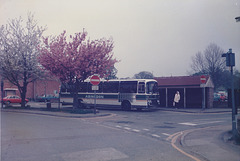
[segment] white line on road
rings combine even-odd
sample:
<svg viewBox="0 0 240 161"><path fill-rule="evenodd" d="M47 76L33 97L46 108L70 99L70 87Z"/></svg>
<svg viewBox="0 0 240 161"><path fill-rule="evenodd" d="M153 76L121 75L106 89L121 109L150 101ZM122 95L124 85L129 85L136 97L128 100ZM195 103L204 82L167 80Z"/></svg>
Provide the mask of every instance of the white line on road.
<svg viewBox="0 0 240 161"><path fill-rule="evenodd" d="M210 122L200 123L196 125L210 124L213 123L225 122L223 121L212 121Z"/></svg>
<svg viewBox="0 0 240 161"><path fill-rule="evenodd" d="M166 136L170 136L170 134L165 133L161 133Z"/></svg>
<svg viewBox="0 0 240 161"><path fill-rule="evenodd" d="M135 132L140 132L140 130L134 129L131 130Z"/></svg>
<svg viewBox="0 0 240 161"><path fill-rule="evenodd" d="M151 130L145 128L142 130L146 131L150 131Z"/></svg>
<svg viewBox="0 0 240 161"><path fill-rule="evenodd" d="M123 129L130 130L132 129L128 127L124 127L125 128Z"/></svg>
<svg viewBox="0 0 240 161"><path fill-rule="evenodd" d="M160 136L156 134L150 134L154 137L160 138L162 136Z"/></svg>
<svg viewBox="0 0 240 161"><path fill-rule="evenodd" d="M208 124L216 123L225 122L223 121L207 121L209 122L205 122L199 123L201 122L197 123L193 123L189 122L179 123L178 124L192 126L194 126Z"/></svg>
<svg viewBox="0 0 240 161"><path fill-rule="evenodd" d="M177 123L183 125L195 126L198 125L193 123L187 122L183 123Z"/></svg>

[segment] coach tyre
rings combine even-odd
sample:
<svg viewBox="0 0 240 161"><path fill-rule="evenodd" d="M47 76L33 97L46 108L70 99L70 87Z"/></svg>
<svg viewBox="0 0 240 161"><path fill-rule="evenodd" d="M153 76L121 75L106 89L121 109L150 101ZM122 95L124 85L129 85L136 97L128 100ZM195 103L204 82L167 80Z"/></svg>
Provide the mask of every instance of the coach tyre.
<svg viewBox="0 0 240 161"><path fill-rule="evenodd" d="M125 110L131 110L131 103L128 101L126 100L122 102L122 109Z"/></svg>

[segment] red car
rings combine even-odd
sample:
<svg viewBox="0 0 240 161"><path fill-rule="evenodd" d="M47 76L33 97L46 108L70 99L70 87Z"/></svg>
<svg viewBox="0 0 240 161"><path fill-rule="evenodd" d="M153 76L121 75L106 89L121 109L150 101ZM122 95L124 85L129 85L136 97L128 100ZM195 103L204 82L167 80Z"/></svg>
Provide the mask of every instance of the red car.
<svg viewBox="0 0 240 161"><path fill-rule="evenodd" d="M15 95L10 95L3 98L3 103L8 105L12 103L20 103L21 105L21 101L22 101L20 97ZM26 103L30 100L27 99L25 99L25 103Z"/></svg>

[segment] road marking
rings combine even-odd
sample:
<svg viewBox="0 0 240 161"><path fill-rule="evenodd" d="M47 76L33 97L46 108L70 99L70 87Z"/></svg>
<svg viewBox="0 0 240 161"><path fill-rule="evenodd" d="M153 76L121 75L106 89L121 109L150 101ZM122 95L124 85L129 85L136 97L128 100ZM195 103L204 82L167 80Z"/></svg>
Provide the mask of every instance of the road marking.
<svg viewBox="0 0 240 161"><path fill-rule="evenodd" d="M122 128L122 126L117 125L114 127L121 128Z"/></svg>
<svg viewBox="0 0 240 161"><path fill-rule="evenodd" d="M140 132L140 130L136 129L132 129L132 131L136 132Z"/></svg>
<svg viewBox="0 0 240 161"><path fill-rule="evenodd" d="M193 123L187 122L183 123L177 123L183 125L195 126L198 125Z"/></svg>
<svg viewBox="0 0 240 161"><path fill-rule="evenodd" d="M114 127L120 128L131 131L139 133L137 132L139 132L141 131L137 129L133 129L128 127L124 127L117 125Z"/></svg>
<svg viewBox="0 0 240 161"><path fill-rule="evenodd" d="M191 158L196 161L201 161L201 160L195 157L190 154L189 154L181 149L176 146L178 145L175 145L175 144L178 139L178 138L183 137L192 132L200 130L211 129L213 127L220 127L223 125L218 125L220 126L212 126L203 128L193 129L183 131L175 133L176 134L173 134L166 139L167 140L171 140L171 144L173 148L174 148L183 154Z"/></svg>
<svg viewBox="0 0 240 161"><path fill-rule="evenodd" d="M150 134L154 137L160 138L162 136L160 136L156 134Z"/></svg>
<svg viewBox="0 0 240 161"><path fill-rule="evenodd" d="M191 126L195 126L199 125L210 124L223 122L225 121L207 121L209 122L204 122L200 123L202 122L197 123L193 123L189 122L178 123L178 124Z"/></svg>
<svg viewBox="0 0 240 161"><path fill-rule="evenodd" d="M214 123L225 122L223 121L212 121L210 122L200 123L196 125L210 124Z"/></svg>
<svg viewBox="0 0 240 161"><path fill-rule="evenodd" d="M150 131L151 130L145 128L142 130L146 131Z"/></svg>
<svg viewBox="0 0 240 161"><path fill-rule="evenodd" d="M165 133L161 133L166 136L170 136L170 134Z"/></svg>
<svg viewBox="0 0 240 161"><path fill-rule="evenodd" d="M123 129L130 130L132 129L128 127L124 127L125 128Z"/></svg>
<svg viewBox="0 0 240 161"><path fill-rule="evenodd" d="M173 147L180 152L185 155L191 158L196 161L201 161L201 160L187 153L179 148L175 145L176 141L183 133L182 132L178 132L177 135L175 135L171 141L171 143L172 147Z"/></svg>
<svg viewBox="0 0 240 161"><path fill-rule="evenodd" d="M172 140L173 137L179 134L184 134L182 132L179 132L175 133L171 135L166 139L167 141Z"/></svg>

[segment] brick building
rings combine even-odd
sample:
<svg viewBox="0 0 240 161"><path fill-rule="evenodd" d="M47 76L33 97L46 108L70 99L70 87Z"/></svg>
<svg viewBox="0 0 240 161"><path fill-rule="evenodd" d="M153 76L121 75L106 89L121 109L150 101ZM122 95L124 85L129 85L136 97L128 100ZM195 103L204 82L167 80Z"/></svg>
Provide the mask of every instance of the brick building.
<svg viewBox="0 0 240 161"><path fill-rule="evenodd" d="M208 108L212 108L213 106L214 86L212 81L210 77L206 75L206 84L201 84L200 77L201 76L178 76L176 77L159 77L153 78L158 81L160 96L160 106L165 107L173 107L173 101L176 91L180 91L181 100L180 98L179 106L185 108L201 108L203 104L203 86L205 89L205 107Z"/></svg>
<svg viewBox="0 0 240 161"><path fill-rule="evenodd" d="M31 99L29 100L34 100L39 96L48 95L57 96L59 92L59 88L61 83L60 82L59 80L55 79L50 79L46 80L38 80L28 84L26 98ZM14 85L9 82L10 81L4 80L3 92L3 96L13 95L17 95L20 96L20 94L18 88ZM0 91L0 97L2 93Z"/></svg>

